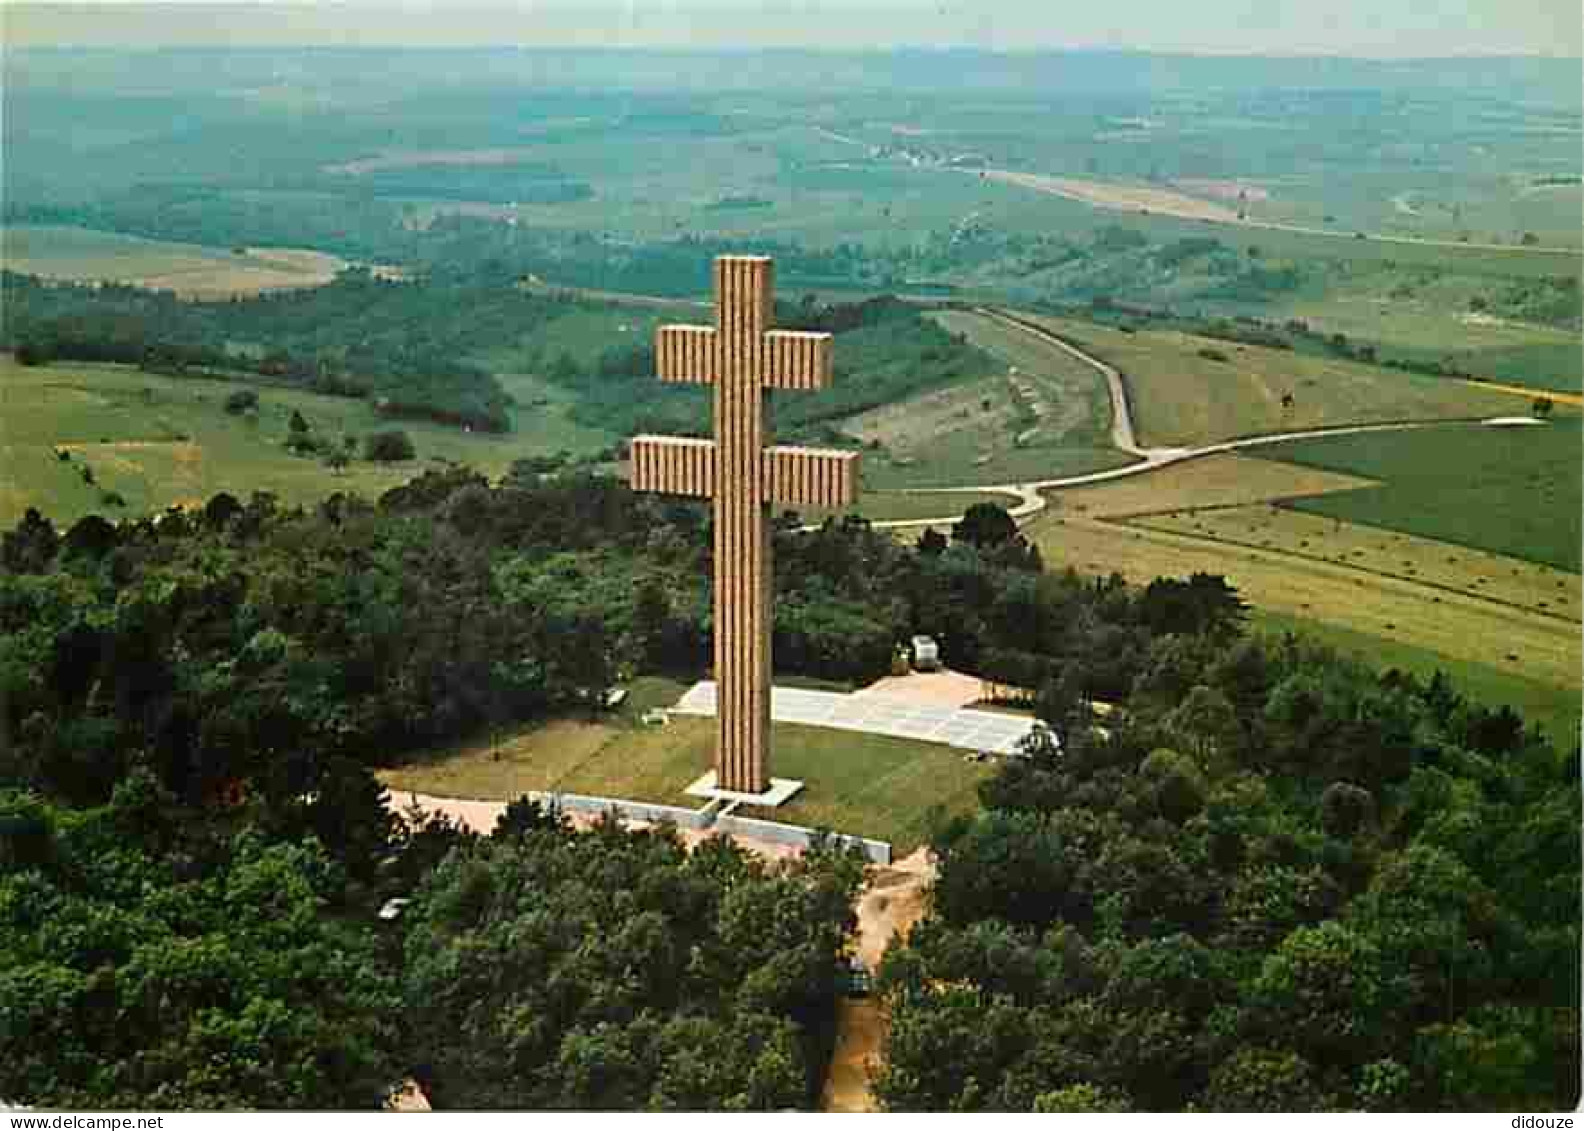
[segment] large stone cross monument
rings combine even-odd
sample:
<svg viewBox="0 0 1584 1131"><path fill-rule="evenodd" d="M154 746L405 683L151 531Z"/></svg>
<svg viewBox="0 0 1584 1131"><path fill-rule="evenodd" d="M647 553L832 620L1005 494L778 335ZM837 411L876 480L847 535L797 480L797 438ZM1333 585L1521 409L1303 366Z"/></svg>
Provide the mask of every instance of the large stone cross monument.
<svg viewBox="0 0 1584 1131"><path fill-rule="evenodd" d="M771 559L768 516L769 504L836 508L851 504L856 494L857 453L768 446L765 389L818 389L830 383L831 339L829 334L773 330L773 264L766 257L726 256L715 259L715 326L670 325L659 328L655 348L660 380L713 384L715 440L638 436L631 443L631 485L635 489L714 499L714 659L718 699L714 792L766 797L772 786L768 771L771 665Z"/></svg>

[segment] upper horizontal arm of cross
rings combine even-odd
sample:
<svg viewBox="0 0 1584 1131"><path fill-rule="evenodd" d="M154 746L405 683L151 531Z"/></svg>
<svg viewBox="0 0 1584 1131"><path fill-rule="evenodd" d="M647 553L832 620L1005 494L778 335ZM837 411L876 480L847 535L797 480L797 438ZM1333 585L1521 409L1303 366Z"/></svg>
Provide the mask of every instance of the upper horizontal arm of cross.
<svg viewBox="0 0 1584 1131"><path fill-rule="evenodd" d="M812 390L826 387L831 381L831 336L825 333L773 330L751 337L746 344L736 344L736 357L727 357L733 341L713 327L690 325L662 325L657 333L656 367L661 380L680 383L715 384L733 361L737 372L756 375L762 388Z"/></svg>

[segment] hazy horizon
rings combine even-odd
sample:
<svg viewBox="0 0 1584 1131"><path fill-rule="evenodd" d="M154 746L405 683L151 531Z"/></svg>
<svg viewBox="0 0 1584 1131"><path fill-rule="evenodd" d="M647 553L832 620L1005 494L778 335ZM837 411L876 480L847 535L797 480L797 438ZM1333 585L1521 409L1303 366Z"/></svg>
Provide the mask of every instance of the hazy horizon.
<svg viewBox="0 0 1584 1131"><path fill-rule="evenodd" d="M0 0L8 48L69 47L538 47L542 48L891 50L963 47L1002 52L1053 51L1129 51L1152 54L1251 56L1325 56L1387 60L1520 56L1572 59L1584 54L1584 28L1572 0L1546 0L1520 7L1496 0L1382 6L1361 0L1346 0L1322 12L1305 0L1206 0L1187 9L1153 0L1114 0L1102 10L1062 11L1038 0L999 0L965 7L935 0L868 0L853 6L830 0L597 0L593 3L436 4L320 3L286 0L220 4L197 0L18 3Z"/></svg>

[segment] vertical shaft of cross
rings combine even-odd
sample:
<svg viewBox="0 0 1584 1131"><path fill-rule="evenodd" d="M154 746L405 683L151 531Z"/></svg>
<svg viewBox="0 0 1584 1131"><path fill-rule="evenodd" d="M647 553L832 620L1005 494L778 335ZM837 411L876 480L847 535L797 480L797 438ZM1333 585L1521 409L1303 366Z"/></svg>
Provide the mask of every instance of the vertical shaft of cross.
<svg viewBox="0 0 1584 1131"><path fill-rule="evenodd" d="M720 349L720 372L714 386L718 470L714 501L714 555L717 581L714 590L714 655L718 695L717 787L737 792L760 793L770 787L765 756L769 741L771 669L771 588L773 580L762 453L768 440L764 408L765 334L772 317L772 263L764 258L730 257L715 261L717 339Z"/></svg>
<svg viewBox="0 0 1584 1131"><path fill-rule="evenodd" d="M814 390L826 387L832 375L830 334L768 329L774 312L772 262L765 257L729 256L715 260L716 313L714 326L666 325L656 333L656 373L663 381L713 384L716 440L643 435L631 439L632 488L714 500L714 655L718 702L715 790L728 794L763 794L774 782L769 776L772 606L772 570L767 509L771 503L837 509L851 505L857 490L857 453L792 447L768 447L765 389Z"/></svg>

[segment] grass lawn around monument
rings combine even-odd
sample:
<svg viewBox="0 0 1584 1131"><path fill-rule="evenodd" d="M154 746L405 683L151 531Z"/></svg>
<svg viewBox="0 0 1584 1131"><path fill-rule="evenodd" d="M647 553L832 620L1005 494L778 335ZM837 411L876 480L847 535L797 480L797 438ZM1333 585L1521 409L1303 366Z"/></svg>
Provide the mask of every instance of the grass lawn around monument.
<svg viewBox="0 0 1584 1131"><path fill-rule="evenodd" d="M509 800L529 790L548 790L697 807L700 802L682 790L711 766L715 723L710 718L678 717L665 726L643 726L635 721L647 706L673 702L685 688L664 679L635 680L624 708L600 720L561 719L425 755L380 773L381 781L396 795L408 791L464 799ZM793 801L773 811L753 811L747 815L889 841L898 855L909 853L925 839L932 809L949 814L969 812L978 806L976 787L993 772L992 764L966 762L961 751L945 746L820 727L774 724L774 775L804 780L805 788Z"/></svg>

